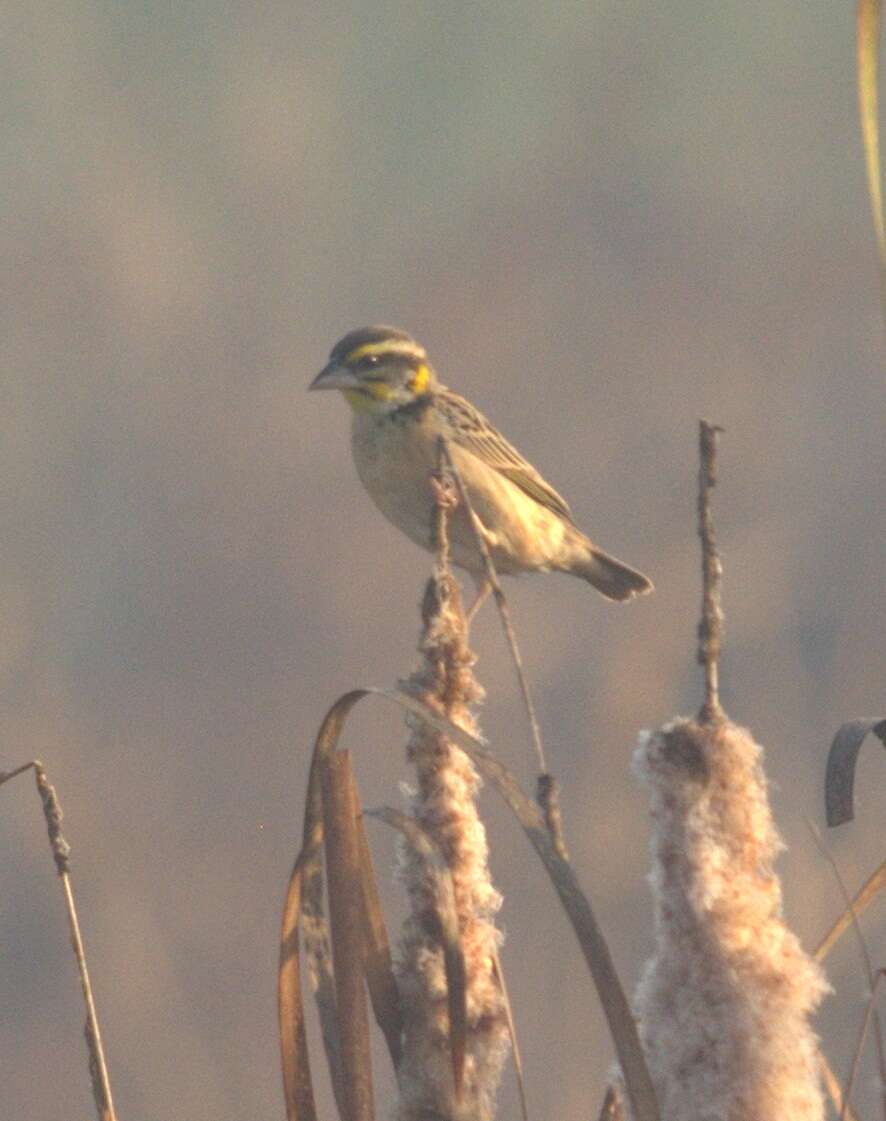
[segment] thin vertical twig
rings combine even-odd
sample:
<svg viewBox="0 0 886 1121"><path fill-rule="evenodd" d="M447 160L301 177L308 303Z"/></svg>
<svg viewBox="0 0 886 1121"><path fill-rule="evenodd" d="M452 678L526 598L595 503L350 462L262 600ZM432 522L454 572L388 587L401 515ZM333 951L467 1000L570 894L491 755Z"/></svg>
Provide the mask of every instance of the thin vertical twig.
<svg viewBox="0 0 886 1121"><path fill-rule="evenodd" d="M441 458L455 482L459 498L465 509L484 565L486 578L493 592L517 674L521 692L529 720L535 752L540 772L546 774L547 768L541 732L532 700L506 598L500 584L483 532L483 528L474 510L460 474L454 463L447 439L440 437L440 452Z"/></svg>
<svg viewBox="0 0 886 1121"><path fill-rule="evenodd" d="M529 1121L529 1114L522 1060L510 998L498 951L494 948L493 953L494 972L501 990L507 1020L508 1032L511 1044L513 1061L516 1075L522 1121Z"/></svg>
<svg viewBox="0 0 886 1121"><path fill-rule="evenodd" d="M49 782L44 768L40 760L34 760L7 773L0 773L0 785L29 769L34 769L37 790L42 802L52 855L61 881L72 946L78 970L86 1011L84 1033L88 1049L90 1078L99 1121L116 1121L109 1077L82 937L70 879L70 846L61 832L62 811L54 788Z"/></svg>
<svg viewBox="0 0 886 1121"><path fill-rule="evenodd" d="M700 722L710 724L721 722L726 718L719 700L719 667L723 622L721 590L722 566L715 539L709 494L717 481L717 437L724 429L701 419L699 444L700 458L698 508L698 530L701 541L703 590L701 619L698 628L699 644L697 658L705 672L705 701L699 713Z"/></svg>

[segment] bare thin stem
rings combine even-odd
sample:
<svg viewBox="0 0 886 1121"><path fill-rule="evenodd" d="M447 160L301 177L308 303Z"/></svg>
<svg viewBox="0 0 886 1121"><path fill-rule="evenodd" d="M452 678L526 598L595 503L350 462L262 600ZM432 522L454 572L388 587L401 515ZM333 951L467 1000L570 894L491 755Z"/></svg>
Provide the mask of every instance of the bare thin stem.
<svg viewBox="0 0 886 1121"><path fill-rule="evenodd" d="M114 1109L106 1061L78 918L71 886L69 873L65 872L61 877L73 948L78 969L87 1015L84 1031L89 1053L89 1067L94 1099L100 1121L115 1121L116 1115Z"/></svg>
<svg viewBox="0 0 886 1121"><path fill-rule="evenodd" d="M72 944L81 984L87 1015L84 1032L88 1048L90 1077L99 1121L116 1121L109 1078L97 1015L70 878L69 860L70 848L61 831L62 812L53 786L49 783L43 766L39 760L34 760L9 772L0 773L0 784L30 769L34 770L37 790L42 801L52 854L62 885Z"/></svg>
<svg viewBox="0 0 886 1121"><path fill-rule="evenodd" d="M515 667L531 730L534 747L540 772L548 773L540 728L536 715L510 615L506 598L500 584L484 535L482 525L474 510L459 472L454 463L447 440L440 437L440 452L448 470L454 478L460 500L464 506L479 550L483 560L487 580L492 589Z"/></svg>
<svg viewBox="0 0 886 1121"><path fill-rule="evenodd" d="M697 657L705 672L705 701L699 713L701 723L718 723L726 718L719 700L719 666L723 621L721 594L722 566L715 540L709 493L716 484L716 468L717 436L724 429L701 419L700 424L700 457L698 511L698 530L701 541L703 586L702 615L698 628L699 647Z"/></svg>
<svg viewBox="0 0 886 1121"><path fill-rule="evenodd" d="M529 1121L529 1114L521 1052L519 1046L510 998L498 951L494 947L493 952L493 961L495 974L501 989L511 1045L513 1061L516 1074L522 1121Z"/></svg>
<svg viewBox="0 0 886 1121"><path fill-rule="evenodd" d="M30 769L40 767L40 762L35 760L21 765L8 772L0 772L0 785L14 778Z"/></svg>

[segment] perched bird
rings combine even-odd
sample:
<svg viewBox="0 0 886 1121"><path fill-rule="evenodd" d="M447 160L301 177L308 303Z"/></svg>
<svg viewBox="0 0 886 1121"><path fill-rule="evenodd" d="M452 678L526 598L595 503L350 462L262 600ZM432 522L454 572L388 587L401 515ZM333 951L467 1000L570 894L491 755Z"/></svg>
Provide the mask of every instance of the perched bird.
<svg viewBox="0 0 886 1121"><path fill-rule="evenodd" d="M653 590L650 579L599 549L577 528L568 504L472 404L439 382L423 347L404 331L389 326L371 326L350 332L333 347L328 363L310 385L310 390L340 389L353 409L352 451L359 478L382 513L416 543L429 550L434 503L433 478L439 464L440 436L446 437L452 459L463 481L498 573L562 571L585 579L609 600L626 601ZM484 563L465 509L459 504L449 519L451 559L474 577L478 591L472 615L488 592Z"/></svg>

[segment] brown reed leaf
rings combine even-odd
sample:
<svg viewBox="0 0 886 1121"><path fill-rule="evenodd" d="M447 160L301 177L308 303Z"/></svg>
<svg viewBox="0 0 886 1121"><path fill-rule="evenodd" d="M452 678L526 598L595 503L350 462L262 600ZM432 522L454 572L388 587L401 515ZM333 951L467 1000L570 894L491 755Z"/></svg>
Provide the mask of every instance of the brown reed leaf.
<svg viewBox="0 0 886 1121"><path fill-rule="evenodd" d="M303 849L296 860L289 882L282 919L278 980L278 1019L284 1092L287 1121L316 1121L317 1116L311 1078L301 991L298 926L301 914L303 873L306 861L315 858L311 849Z"/></svg>
<svg viewBox="0 0 886 1121"><path fill-rule="evenodd" d="M278 1014L285 1100L288 1121L314 1121L316 1114L304 1029L298 930L301 926L332 1086L340 1116L348 1116L335 974L330 946L330 932L323 901L324 843L323 801L321 775L334 753L346 716L365 691L357 690L342 697L328 712L316 737L309 775L303 830L303 845L291 874L283 915L278 980ZM384 1033L394 1068L398 1065L402 1039L399 999L391 964L391 957L367 841L359 814L355 818L360 874L360 918L366 978L376 1019ZM352 769L346 768L355 807L360 805Z"/></svg>
<svg viewBox="0 0 886 1121"><path fill-rule="evenodd" d="M345 1117L344 1088L337 1004L330 933L325 907L324 892L325 856L323 846L322 798L320 792L320 774L322 767L318 764L316 776L316 795L314 812L318 815L315 826L320 842L315 858L306 863L303 876L304 880L302 909L300 924L304 940L309 976L320 1023L325 1056L339 1116Z"/></svg>
<svg viewBox="0 0 886 1121"><path fill-rule="evenodd" d="M623 1072L627 1091L636 1121L659 1121L659 1109L629 1004L619 980L607 945L571 865L559 856L539 810L525 794L508 770L492 756L481 742L447 719L433 712L414 698L396 690L369 687L350 691L339 698L328 712L318 735L316 751L333 751L348 714L359 700L369 695L382 696L411 712L437 731L444 734L466 752L486 779L498 790L520 822L550 876L575 933L598 992Z"/></svg>
<svg viewBox="0 0 886 1121"><path fill-rule="evenodd" d="M350 771L350 757L346 751L333 751L324 761L321 771L321 781L328 895L339 1035L340 1039L345 1112L342 1121L374 1121L374 1111L367 1001L364 985L364 913L359 845L357 826L358 807Z"/></svg>
<svg viewBox="0 0 886 1121"><path fill-rule="evenodd" d="M376 1021L384 1034L394 1069L398 1068L402 1053L403 1019L398 987L393 971L391 952L369 846L361 814L357 820L357 825L363 894L363 912L366 980ZM361 804L355 783L355 799L357 806Z"/></svg>

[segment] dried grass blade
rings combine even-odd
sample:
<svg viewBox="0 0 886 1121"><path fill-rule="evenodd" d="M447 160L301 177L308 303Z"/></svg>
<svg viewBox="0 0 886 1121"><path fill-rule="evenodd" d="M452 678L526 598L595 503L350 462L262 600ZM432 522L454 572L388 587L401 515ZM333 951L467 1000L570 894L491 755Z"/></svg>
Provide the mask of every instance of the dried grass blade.
<svg viewBox="0 0 886 1121"><path fill-rule="evenodd" d="M857 66L859 107L869 195L880 268L881 296L886 314L886 224L884 220L882 179L879 145L878 86L878 64L882 0L859 0L857 11Z"/></svg>
<svg viewBox="0 0 886 1121"><path fill-rule="evenodd" d="M303 850L295 862L288 886L282 921L278 977L278 1019L284 1092L287 1121L316 1121L317 1115L312 1085L305 1027L304 1011L301 994L298 926L301 914L302 880L305 861L312 855Z"/></svg>
<svg viewBox="0 0 886 1121"><path fill-rule="evenodd" d="M322 802L320 774L325 762L335 750L348 714L356 703L366 694L364 690L355 690L341 696L328 711L317 734L313 750L309 775L303 831L303 848L316 843L315 857L306 863L303 876L301 928L303 935L309 974L320 1021L322 1038L335 1099L340 1117L345 1117L346 1111L335 985L328 925L324 908L322 839L323 835Z"/></svg>
<svg viewBox="0 0 886 1121"><path fill-rule="evenodd" d="M369 846L361 814L357 821L357 826L363 898L363 912L366 980L376 1020L385 1037L394 1069L398 1069L402 1052L403 1023L399 992L393 970L391 952ZM357 805L361 804L355 781L354 798Z"/></svg>
<svg viewBox="0 0 886 1121"><path fill-rule="evenodd" d="M857 759L861 746L869 733L876 735L886 748L886 719L858 719L843 724L834 737L829 751L826 770L825 787L826 819L829 826L833 827L851 821L854 816L854 784Z"/></svg>
<svg viewBox="0 0 886 1121"><path fill-rule="evenodd" d="M328 895L344 1091L345 1112L343 1121L373 1121L374 1115L368 1011L364 981L363 907L357 827L358 806L355 799L348 752L334 752L323 761L321 778Z"/></svg>
<svg viewBox="0 0 886 1121"><path fill-rule="evenodd" d="M460 1098L462 1092L467 1029L465 961L461 944L452 878L444 856L433 839L414 818L390 807L364 811L369 816L376 817L399 831L430 868L435 882L434 892L436 907L433 917L436 928L433 933L442 948L447 986L447 996L451 1058L456 1097Z"/></svg>
<svg viewBox="0 0 886 1121"><path fill-rule="evenodd" d="M860 888L850 903L823 938L814 952L815 959L820 962L824 960L838 940L886 886L886 861L884 861Z"/></svg>
<svg viewBox="0 0 886 1121"><path fill-rule="evenodd" d="M522 1061L510 999L499 954L495 950L494 955L494 971L502 994L517 1081L521 1110L522 1121L528 1121L529 1115L526 1095Z"/></svg>

